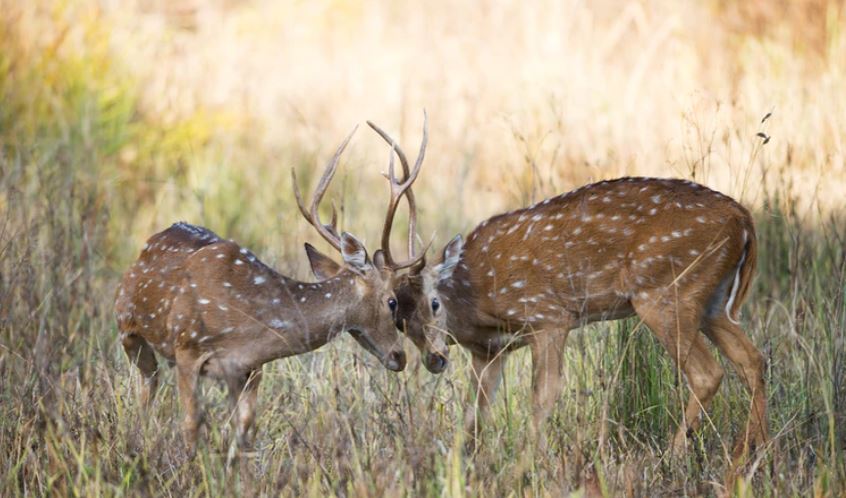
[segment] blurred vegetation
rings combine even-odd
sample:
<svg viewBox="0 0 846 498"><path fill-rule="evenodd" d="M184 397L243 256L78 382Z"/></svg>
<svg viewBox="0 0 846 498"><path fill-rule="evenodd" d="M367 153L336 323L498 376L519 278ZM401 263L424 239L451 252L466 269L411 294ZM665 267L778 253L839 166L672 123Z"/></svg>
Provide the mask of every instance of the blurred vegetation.
<svg viewBox="0 0 846 498"><path fill-rule="evenodd" d="M846 184L846 32L846 11L841 1L745 2L699 1L680 7L661 2L513 3L485 7L383 2L130 2L0 1L0 419L0 495L292 494L313 496L566 494L598 485L610 495L708 495L719 493L730 437L737 433L749 399L733 374L727 375L695 450L687 459L671 460L662 454L687 391L648 331L632 322L597 324L571 335L567 387L553 421L549 454L535 455L527 438L530 368L526 351L511 359L485 444L474 460L463 457L459 427L468 380L466 354L454 347L449 372L432 377L415 363L402 375L387 374L345 338L315 353L268 365L261 394L256 453L243 460L248 471L227 468L224 394L208 383L211 428L197 461L187 461L181 449L173 380L167 373L152 417L143 418L133 394L138 380L119 345L111 308L116 280L150 234L181 218L203 225L252 247L283 272L306 277L301 243L316 240L294 207L288 169L296 167L304 186L354 123L373 118L397 133L408 153L416 149L421 107L429 109L431 144L418 188L424 237L435 231L439 243L490 215L599 178L640 173L691 177L730 193L756 210L760 248L759 273L743 324L768 357L772 443L739 486L740 496L839 496L846 492L846 220L841 193ZM384 209L384 143L360 129L332 194L341 201L343 226L374 242ZM764 146L759 131L774 137Z"/></svg>

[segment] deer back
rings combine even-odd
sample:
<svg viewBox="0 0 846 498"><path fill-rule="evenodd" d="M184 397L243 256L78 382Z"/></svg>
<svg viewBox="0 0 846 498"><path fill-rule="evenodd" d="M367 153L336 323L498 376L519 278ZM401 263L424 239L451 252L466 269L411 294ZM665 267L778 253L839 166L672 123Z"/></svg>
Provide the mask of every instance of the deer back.
<svg viewBox="0 0 846 498"><path fill-rule="evenodd" d="M748 211L730 198L693 182L667 179L624 178L589 185L523 209L496 216L480 224L469 236L454 272L439 282L438 289L460 315L475 323L553 324L565 313L584 321L621 318L632 314L631 300L634 296L663 298L667 289L696 281L695 289L713 290L731 283L754 235L754 228ZM688 305L704 308L712 296L688 292L681 295Z"/></svg>

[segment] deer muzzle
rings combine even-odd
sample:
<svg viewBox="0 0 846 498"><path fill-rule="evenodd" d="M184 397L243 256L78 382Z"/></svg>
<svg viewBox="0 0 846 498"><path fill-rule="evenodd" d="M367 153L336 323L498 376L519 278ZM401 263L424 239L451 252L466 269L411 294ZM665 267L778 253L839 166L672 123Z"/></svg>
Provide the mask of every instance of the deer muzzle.
<svg viewBox="0 0 846 498"><path fill-rule="evenodd" d="M430 353L432 352L426 354L424 364L427 369L432 373L437 374L443 372L446 368L448 364L448 360L446 356L440 353Z"/></svg>
<svg viewBox="0 0 846 498"><path fill-rule="evenodd" d="M406 365L406 357L404 351L400 350L395 350L387 352L381 351L367 334L360 330L356 329L347 330L357 342L366 350L378 358L385 368L392 371L402 371Z"/></svg>
<svg viewBox="0 0 846 498"><path fill-rule="evenodd" d="M389 370L394 371L401 371L405 369L406 363L406 357L404 351L395 351L388 354L383 361L383 365Z"/></svg>

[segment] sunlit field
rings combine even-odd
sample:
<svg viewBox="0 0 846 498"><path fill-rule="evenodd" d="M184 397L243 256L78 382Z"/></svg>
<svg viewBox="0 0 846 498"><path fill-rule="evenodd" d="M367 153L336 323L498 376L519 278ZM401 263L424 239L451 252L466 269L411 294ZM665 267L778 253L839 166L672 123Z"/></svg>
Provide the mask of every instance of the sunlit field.
<svg viewBox="0 0 846 498"><path fill-rule="evenodd" d="M833 0L747 1L452 2L213 0L0 0L0 496L486 496L844 496L846 489L846 2ZM548 448L537 449L531 437L531 364L528 350L512 354L476 455L465 454L462 426L470 382L469 353L453 345L448 369L438 376L426 372L411 341L405 341L410 363L403 373L390 373L346 335L314 352L264 365L254 450L231 460L231 415L223 388L206 379L201 389L208 414L197 456L190 460L184 450L173 370L165 367L155 404L145 416L137 399L140 377L121 347L113 311L115 287L149 236L182 219L241 242L283 274L312 281L303 242L335 255L295 207L290 169L308 189L343 138L359 124L328 197L337 202L340 226L377 249L388 198L386 144L363 123L371 119L394 135L412 156L420 142L424 108L429 116L429 148L416 185L420 237L433 240L432 260L456 233L466 234L483 219L600 180L631 174L693 179L742 201L755 215L759 247L757 276L741 324L765 356L771 442L742 467L732 489L726 489L732 439L742 429L750 399L731 366L687 456L665 453L689 392L649 330L633 321L596 323L570 335L566 355L566 387L549 423ZM405 211L398 215L395 251L405 236Z"/></svg>

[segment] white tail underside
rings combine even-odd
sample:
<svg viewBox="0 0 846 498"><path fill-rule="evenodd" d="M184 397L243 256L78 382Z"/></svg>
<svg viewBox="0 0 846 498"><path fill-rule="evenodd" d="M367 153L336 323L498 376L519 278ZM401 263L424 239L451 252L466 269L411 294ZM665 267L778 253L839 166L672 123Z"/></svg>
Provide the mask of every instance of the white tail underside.
<svg viewBox="0 0 846 498"><path fill-rule="evenodd" d="M729 298L726 305L725 311L729 321L736 325L739 324L739 320L735 320L731 315L731 309L736 298L740 283L740 273L747 257L748 247L744 244L744 249L740 260L737 266L736 272ZM746 243L748 236L745 229L743 232L744 243Z"/></svg>

